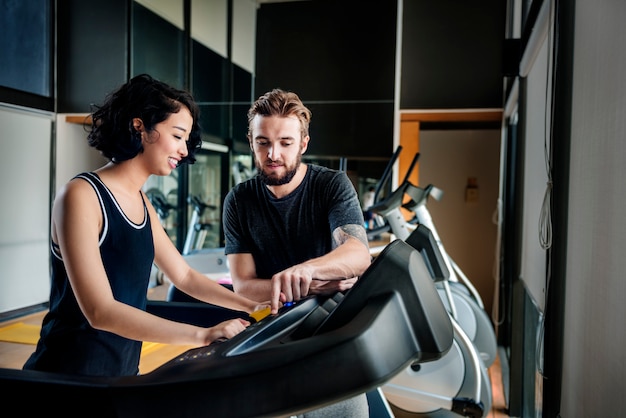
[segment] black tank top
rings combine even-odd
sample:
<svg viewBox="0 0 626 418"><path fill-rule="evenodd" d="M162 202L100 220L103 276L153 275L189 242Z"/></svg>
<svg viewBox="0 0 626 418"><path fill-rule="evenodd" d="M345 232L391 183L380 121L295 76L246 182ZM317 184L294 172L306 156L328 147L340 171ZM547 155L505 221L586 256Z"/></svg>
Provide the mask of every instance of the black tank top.
<svg viewBox="0 0 626 418"><path fill-rule="evenodd" d="M58 245L51 241L51 289L48 312L44 318L40 337L35 351L24 365L24 369L30 369L78 375L101 376L137 375L142 343L122 337L112 333L92 328L80 310L70 285ZM128 219L109 190L95 173L83 173L76 176L90 183L98 196L103 217L103 226L99 238L100 252L113 294L116 300L145 311L147 301L147 289L154 256L154 247L149 216L144 202L144 221L138 225Z"/></svg>

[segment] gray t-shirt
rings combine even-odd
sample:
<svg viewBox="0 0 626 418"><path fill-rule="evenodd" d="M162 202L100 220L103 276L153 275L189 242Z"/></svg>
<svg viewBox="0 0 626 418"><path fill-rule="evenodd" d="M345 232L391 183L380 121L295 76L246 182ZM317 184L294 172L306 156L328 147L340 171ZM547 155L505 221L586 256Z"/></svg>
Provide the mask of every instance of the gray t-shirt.
<svg viewBox="0 0 626 418"><path fill-rule="evenodd" d="M235 186L225 198L223 216L225 239L225 254L249 253L253 256L257 272L257 277L269 279L273 274L310 259L324 255L332 250L332 232L338 227L350 224L363 225L363 216L356 191L345 172L309 164L303 183L289 195L279 199L273 196L258 176Z"/></svg>

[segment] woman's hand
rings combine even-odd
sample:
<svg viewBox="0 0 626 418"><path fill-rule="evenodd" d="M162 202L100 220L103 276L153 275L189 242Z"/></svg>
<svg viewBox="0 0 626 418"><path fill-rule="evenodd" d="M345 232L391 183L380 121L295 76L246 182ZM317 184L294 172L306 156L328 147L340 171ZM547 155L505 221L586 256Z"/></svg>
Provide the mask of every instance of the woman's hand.
<svg viewBox="0 0 626 418"><path fill-rule="evenodd" d="M235 336L247 328L251 323L249 321L239 318L228 320L209 328L204 328L205 332L203 336L201 337L204 342L203 345L208 345L219 339L229 339Z"/></svg>

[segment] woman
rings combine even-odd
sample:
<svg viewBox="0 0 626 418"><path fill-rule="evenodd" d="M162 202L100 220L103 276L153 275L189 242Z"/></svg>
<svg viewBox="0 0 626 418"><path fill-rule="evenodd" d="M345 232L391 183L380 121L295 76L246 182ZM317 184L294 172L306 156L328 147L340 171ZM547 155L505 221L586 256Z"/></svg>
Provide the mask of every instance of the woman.
<svg viewBox="0 0 626 418"><path fill-rule="evenodd" d="M147 290L152 263L156 264L179 289L206 302L249 313L264 306L234 293L189 267L160 224L158 215L141 188L150 175L166 176L180 164L195 162L194 153L202 146L198 120L199 110L190 94L173 88L146 75L141 75L134 78L107 97L103 105L93 113L91 130L88 136L89 143L111 161L93 172L80 174L68 182L57 195L53 206L51 224L52 282L49 311L44 318L40 338L36 349L23 368L86 376L117 376L137 374L142 341L198 346L205 346L219 338L231 338L246 328L250 323L242 319L227 320L209 329L163 319L146 312Z"/></svg>

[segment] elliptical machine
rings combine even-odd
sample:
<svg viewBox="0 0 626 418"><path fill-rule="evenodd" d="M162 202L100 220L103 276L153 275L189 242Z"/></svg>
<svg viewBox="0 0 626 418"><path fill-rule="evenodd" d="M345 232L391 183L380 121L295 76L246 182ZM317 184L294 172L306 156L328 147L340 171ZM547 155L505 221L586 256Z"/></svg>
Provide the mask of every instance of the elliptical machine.
<svg viewBox="0 0 626 418"><path fill-rule="evenodd" d="M497 341L494 328L490 318L484 309L484 304L478 292L467 277L446 251L437 231L431 216L425 205L429 196L439 200L444 192L430 184L423 189L408 183L404 192L412 198L403 204L404 208L413 211L415 216L411 223L425 225L432 232L434 242L442 255L442 260L445 264L449 275L445 280L450 286L443 304L447 304L453 315L461 324L479 350L482 359L487 367L492 365L497 355ZM450 300L454 294L454 301Z"/></svg>
<svg viewBox="0 0 626 418"><path fill-rule="evenodd" d="M387 399L396 417L428 417L433 418L463 416L476 418L486 416L491 407L492 399L491 384L487 369L476 347L462 327L449 312L454 334L452 349L440 359L427 364L413 365L408 367L381 388ZM446 265L429 229L423 225L418 225L405 241L421 254L436 285L445 283L448 274ZM444 300L440 291L439 297Z"/></svg>
<svg viewBox="0 0 626 418"><path fill-rule="evenodd" d="M385 220L385 224L382 228L387 228L399 239L406 240L418 225L425 225L432 232L435 243L442 255L442 261L446 267L447 276L437 282L437 287L442 298L453 319L457 321L478 349L482 360L488 368L492 365L497 355L497 341L494 328L478 293L467 277L463 274L463 282L460 282L455 272L463 273L447 253L440 238L436 231L434 223L426 207L425 203L429 195L439 199L443 192L429 185L425 190L417 187L410 183L409 177L417 162L420 154L416 153L402 182L391 194L371 207L372 211L382 216ZM401 207L414 213L413 219L407 221L401 211ZM400 150L393 156L397 158ZM409 201L404 200L408 195Z"/></svg>
<svg viewBox="0 0 626 418"><path fill-rule="evenodd" d="M411 417L420 416L429 417L466 416L477 417L484 416L489 409L492 401L490 380L483 356L493 361L489 352L485 356L472 338L477 336L477 328L487 327L486 333L493 332L490 322L485 324L475 319L486 313L471 299L467 300L462 295L468 291L451 288L449 284L449 270L445 261L447 256L441 253L440 247L428 228L415 222L406 221L400 209L411 185L408 178L419 157L417 153L405 178L398 188L383 200L376 203L370 209L385 218L384 227L391 231L396 237L409 243L421 253L429 266L439 294L451 317L454 329L454 347L441 359L430 364L407 368L382 388L396 416ZM493 341L494 359L497 346L494 333L492 342L487 337L485 344L490 351Z"/></svg>

